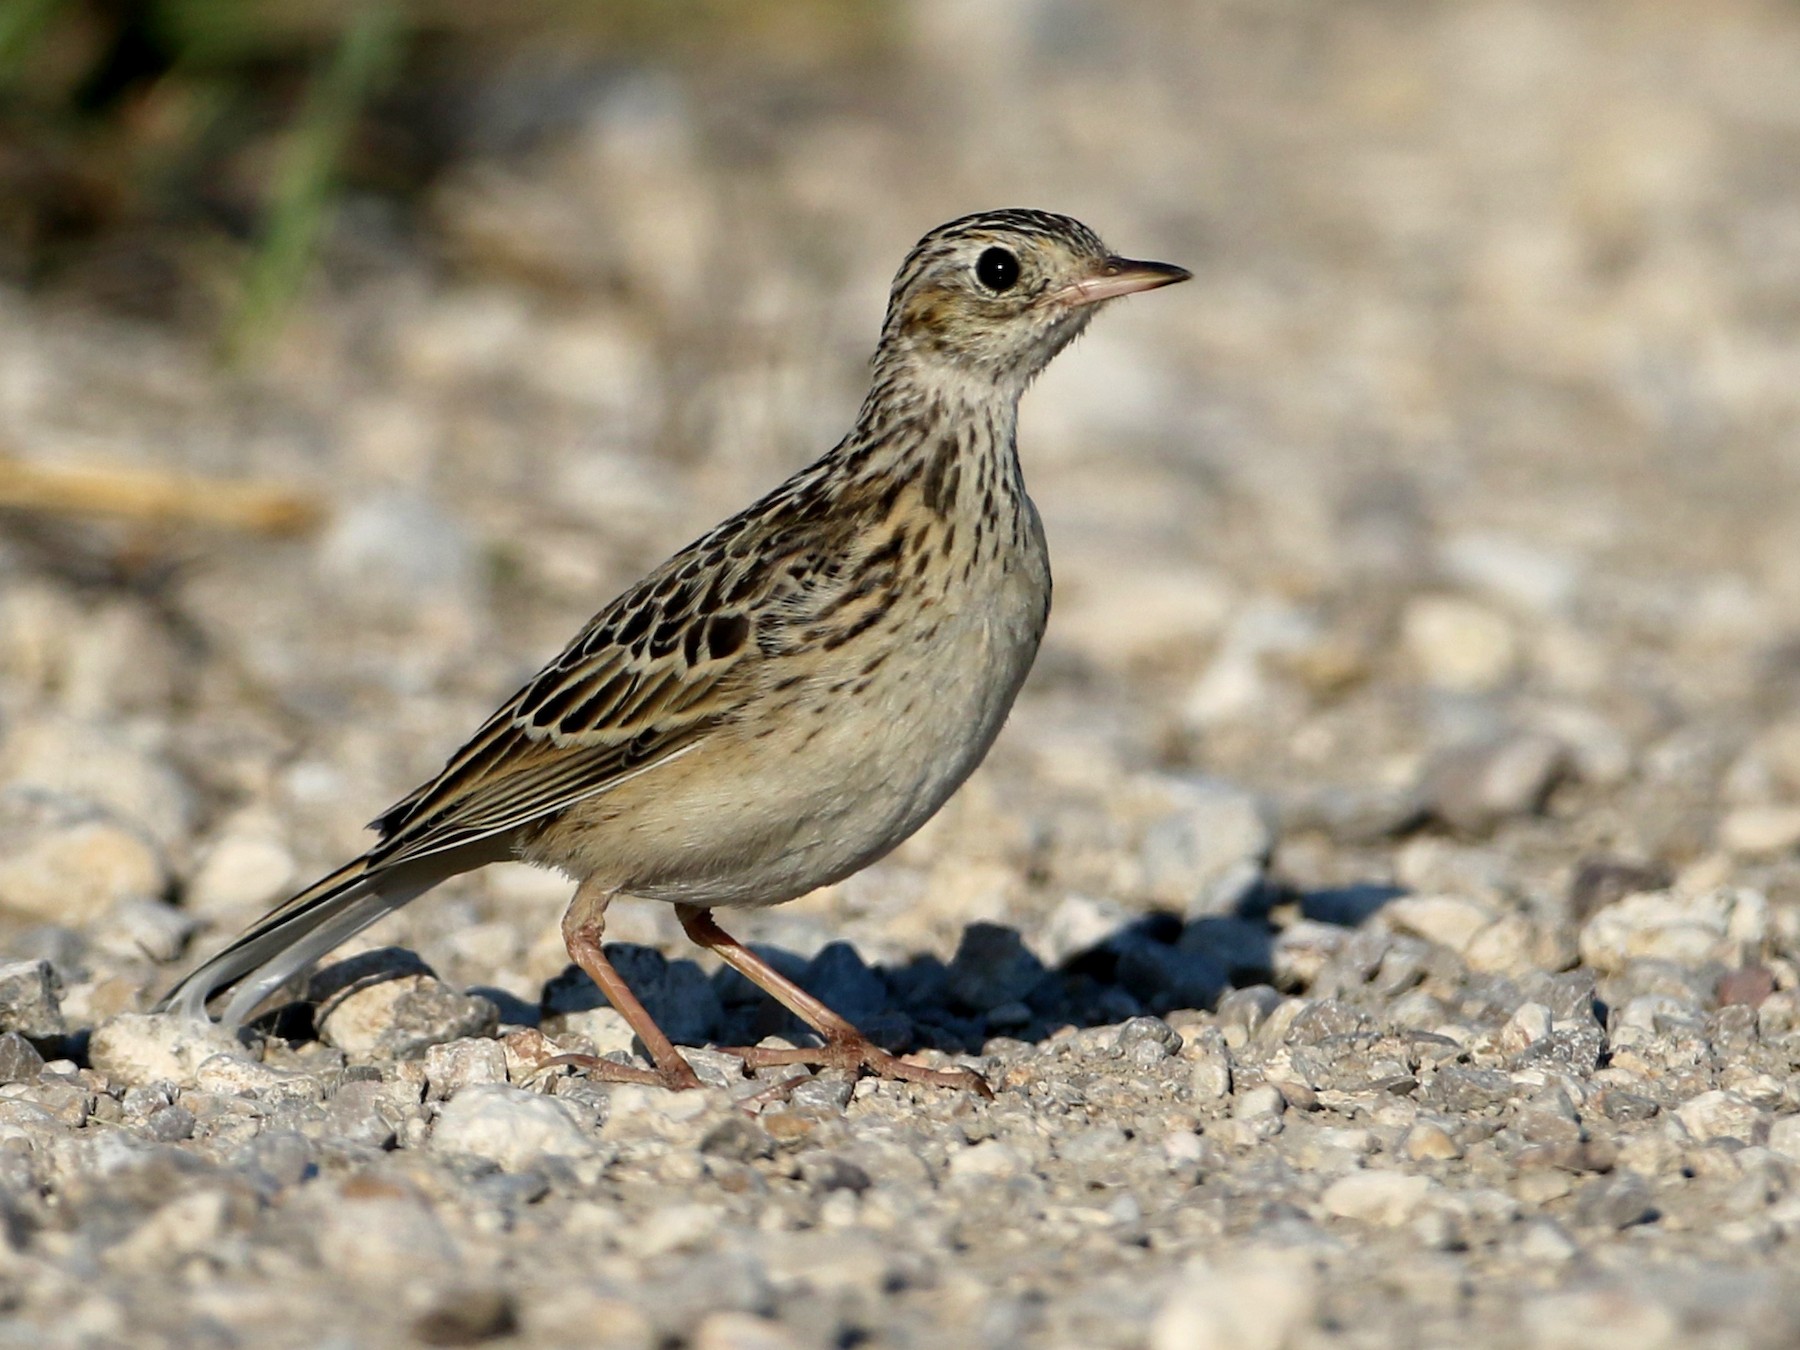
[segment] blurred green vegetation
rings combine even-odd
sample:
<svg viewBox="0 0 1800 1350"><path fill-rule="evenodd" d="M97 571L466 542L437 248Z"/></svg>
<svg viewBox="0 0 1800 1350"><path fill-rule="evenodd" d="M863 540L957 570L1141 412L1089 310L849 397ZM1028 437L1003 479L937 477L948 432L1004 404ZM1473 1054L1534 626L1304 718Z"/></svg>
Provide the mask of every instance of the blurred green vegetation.
<svg viewBox="0 0 1800 1350"><path fill-rule="evenodd" d="M467 147L468 108L480 87L521 55L550 50L558 63L704 65L735 62L769 71L868 56L886 28L879 0L814 0L765 6L718 0L172 0L0 0L0 279L23 285L74 284L111 305L158 317L188 316L214 325L228 350L241 353L278 322L303 284L340 192L353 187L408 202Z"/></svg>

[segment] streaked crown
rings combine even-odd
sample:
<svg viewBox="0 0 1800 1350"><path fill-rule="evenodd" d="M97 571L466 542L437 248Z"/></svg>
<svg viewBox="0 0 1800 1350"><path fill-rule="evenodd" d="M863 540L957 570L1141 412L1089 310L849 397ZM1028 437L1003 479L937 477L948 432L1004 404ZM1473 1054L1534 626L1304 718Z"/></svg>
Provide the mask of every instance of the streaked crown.
<svg viewBox="0 0 1800 1350"><path fill-rule="evenodd" d="M1068 216L1032 209L1003 209L964 216L928 232L911 251L894 279L877 363L897 361L953 365L962 375L982 377L1000 386L1021 388L1085 328L1098 302L1187 279L1189 272L1166 264L1131 261L1112 254L1091 228Z"/></svg>

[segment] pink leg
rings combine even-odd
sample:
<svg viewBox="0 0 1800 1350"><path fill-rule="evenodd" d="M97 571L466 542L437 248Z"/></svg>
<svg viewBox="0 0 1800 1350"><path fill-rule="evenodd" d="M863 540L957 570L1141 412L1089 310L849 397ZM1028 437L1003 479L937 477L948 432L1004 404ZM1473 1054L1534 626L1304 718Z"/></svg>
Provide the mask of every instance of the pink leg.
<svg viewBox="0 0 1800 1350"><path fill-rule="evenodd" d="M562 924L566 947L572 960L593 980L612 1007L624 1017L657 1066L654 1072L587 1055L561 1055L551 1063L576 1064L601 1080L659 1084L674 1091L701 1087L700 1080L603 953L601 939L604 927L604 911L613 894L588 882L582 882Z"/></svg>
<svg viewBox="0 0 1800 1350"><path fill-rule="evenodd" d="M866 1069L877 1076L974 1091L991 1100L994 1094L984 1078L969 1069L935 1070L907 1062L872 1044L854 1025L786 977L719 927L708 909L677 904L676 912L686 934L698 945L717 954L726 963L777 1000L825 1039L824 1047L783 1050L734 1049L753 1066L789 1063L836 1067L853 1072Z"/></svg>

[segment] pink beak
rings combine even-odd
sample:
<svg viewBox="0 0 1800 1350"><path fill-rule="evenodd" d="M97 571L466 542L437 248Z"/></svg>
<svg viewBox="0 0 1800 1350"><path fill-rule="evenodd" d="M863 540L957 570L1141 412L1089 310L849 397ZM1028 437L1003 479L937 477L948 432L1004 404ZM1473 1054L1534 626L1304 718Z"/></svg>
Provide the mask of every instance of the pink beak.
<svg viewBox="0 0 1800 1350"><path fill-rule="evenodd" d="M1048 299L1073 307L1094 304L1132 294L1186 281L1193 275L1186 269L1166 263L1111 257L1094 274L1052 293Z"/></svg>

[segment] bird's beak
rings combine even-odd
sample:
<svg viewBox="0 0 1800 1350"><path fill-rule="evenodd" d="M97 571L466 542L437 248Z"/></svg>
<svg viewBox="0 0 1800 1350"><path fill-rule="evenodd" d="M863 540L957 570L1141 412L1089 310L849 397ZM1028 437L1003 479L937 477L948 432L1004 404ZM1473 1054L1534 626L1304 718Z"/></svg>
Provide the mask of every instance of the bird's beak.
<svg viewBox="0 0 1800 1350"><path fill-rule="evenodd" d="M1091 275L1051 293L1050 300L1072 307L1094 304L1135 293L1154 289L1188 280L1193 275L1187 269L1166 263L1110 257Z"/></svg>

